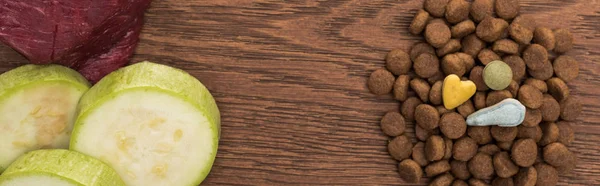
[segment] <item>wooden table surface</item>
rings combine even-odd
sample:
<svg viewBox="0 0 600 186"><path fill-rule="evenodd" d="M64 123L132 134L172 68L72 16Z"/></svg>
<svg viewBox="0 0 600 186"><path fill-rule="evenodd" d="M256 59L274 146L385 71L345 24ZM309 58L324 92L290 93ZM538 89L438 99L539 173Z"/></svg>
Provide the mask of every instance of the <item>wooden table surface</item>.
<svg viewBox="0 0 600 186"><path fill-rule="evenodd" d="M422 0L177 0L155 0L147 14L147 21L133 61L148 60L171 65L186 70L198 78L211 90L219 105L222 116L222 133L217 160L210 174L202 185L396 185L404 183L397 174L397 162L388 155L386 148L388 138L380 131L379 120L386 111L397 110L400 103L387 96L373 96L366 87L366 79L373 70L384 66L383 57L393 48L409 49L411 44L422 39L408 34L408 27L415 13L422 5ZM575 126L576 140L570 147L578 154L579 161L573 173L560 177L560 185L600 185L600 98L597 93L600 89L600 69L597 65L600 61L600 0L521 0L521 14L535 14L538 23L551 28L569 27L575 37L576 46L568 55L574 56L580 63L581 73L577 80L569 84L573 95L580 97L584 107L582 115ZM0 69L4 71L25 63L25 59L7 47L0 45ZM414 130L408 129L411 136Z"/></svg>

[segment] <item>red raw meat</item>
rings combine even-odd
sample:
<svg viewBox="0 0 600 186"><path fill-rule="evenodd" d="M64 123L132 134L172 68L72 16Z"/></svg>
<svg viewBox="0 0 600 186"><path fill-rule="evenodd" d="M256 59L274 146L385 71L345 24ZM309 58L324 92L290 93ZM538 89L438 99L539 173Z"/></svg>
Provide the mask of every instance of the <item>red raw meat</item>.
<svg viewBox="0 0 600 186"><path fill-rule="evenodd" d="M38 64L56 63L70 67L77 70L89 80L94 83L109 73L123 66L127 63L137 44L139 35L143 24L143 17L145 10L149 7L151 0L0 0L0 40L26 57L31 63Z"/></svg>

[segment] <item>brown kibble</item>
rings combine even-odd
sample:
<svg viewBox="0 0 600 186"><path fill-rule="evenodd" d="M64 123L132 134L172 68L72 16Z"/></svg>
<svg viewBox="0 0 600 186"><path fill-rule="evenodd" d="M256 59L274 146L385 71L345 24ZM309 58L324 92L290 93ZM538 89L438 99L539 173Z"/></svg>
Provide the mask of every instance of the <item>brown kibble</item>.
<svg viewBox="0 0 600 186"><path fill-rule="evenodd" d="M482 180L474 178L470 178L468 182L469 182L469 186L489 186L491 185Z"/></svg>
<svg viewBox="0 0 600 186"><path fill-rule="evenodd" d="M469 75L469 80L471 80L476 86L477 91L485 91L489 89L485 83L482 76L483 72L483 66L474 66Z"/></svg>
<svg viewBox="0 0 600 186"><path fill-rule="evenodd" d="M548 89L546 83L544 81L532 78L528 78L524 83L526 85L530 85L536 88L542 92L542 93L546 93Z"/></svg>
<svg viewBox="0 0 600 186"><path fill-rule="evenodd" d="M548 88L548 92L558 101L562 101L569 97L570 93L569 89L565 82L559 78L552 78L546 81L546 83Z"/></svg>
<svg viewBox="0 0 600 186"><path fill-rule="evenodd" d="M401 178L405 181L411 183L418 183L423 175L423 171L419 164L418 164L414 161L410 159L406 159L399 163L398 167L398 171Z"/></svg>
<svg viewBox="0 0 600 186"><path fill-rule="evenodd" d="M509 178L518 173L519 169L519 167L513 163L508 153L506 152L499 152L494 155L493 160L494 167L496 174L500 177L505 178Z"/></svg>
<svg viewBox="0 0 600 186"><path fill-rule="evenodd" d="M564 160L573 159L574 154L570 151L569 151L567 147L561 143L557 142L546 145L543 149L543 155L544 161L551 165L555 167L562 167L567 166L567 164L572 162L570 162Z"/></svg>
<svg viewBox="0 0 600 186"><path fill-rule="evenodd" d="M424 36L427 42L432 46L436 48L439 48L443 46L449 41L451 37L451 33L450 29L447 24L440 22L442 21L436 21L434 20L429 23L426 27Z"/></svg>
<svg viewBox="0 0 600 186"><path fill-rule="evenodd" d="M573 47L573 37L569 30L564 28L560 28L562 29L558 29L554 30L554 34L556 42L554 50L554 52L559 53L565 53L572 49Z"/></svg>
<svg viewBox="0 0 600 186"><path fill-rule="evenodd" d="M537 181L537 172L535 168L533 167L527 167L525 168L521 168L519 172L517 174L514 179L515 186L535 186Z"/></svg>
<svg viewBox="0 0 600 186"><path fill-rule="evenodd" d="M510 20L516 17L519 13L520 7L519 0L496 0L495 3L495 10L497 15L501 18L508 20Z"/></svg>
<svg viewBox="0 0 600 186"><path fill-rule="evenodd" d="M479 148L479 152L481 152L485 153L489 155L493 155L499 152L500 152L501 149L495 144L489 144L485 145Z"/></svg>
<svg viewBox="0 0 600 186"><path fill-rule="evenodd" d="M430 16L428 12L422 9L416 13L414 18L409 27L409 29L410 33L416 35L421 34L421 33L424 29L427 23L430 18Z"/></svg>
<svg viewBox="0 0 600 186"><path fill-rule="evenodd" d="M532 109L536 109L540 107L542 105L543 95L538 89L530 85L524 84L526 85L521 86L518 93L518 100L525 106Z"/></svg>
<svg viewBox="0 0 600 186"><path fill-rule="evenodd" d="M442 175L437 177L438 178L433 179L429 185L430 186L448 186L453 182L454 178L451 174L447 173Z"/></svg>
<svg viewBox="0 0 600 186"><path fill-rule="evenodd" d="M475 108L474 107L471 100L467 100L466 102L457 107L457 111L465 118L466 118L471 114L475 112Z"/></svg>
<svg viewBox="0 0 600 186"><path fill-rule="evenodd" d="M536 186L553 186L557 184L558 180L558 174L557 170L553 167L545 163L539 163L534 166L537 172L537 177Z"/></svg>
<svg viewBox="0 0 600 186"><path fill-rule="evenodd" d="M492 0L476 0L472 3L471 7L470 14L474 21L477 22L484 20L484 18L493 16L494 10L494 1Z"/></svg>
<svg viewBox="0 0 600 186"><path fill-rule="evenodd" d="M432 178L443 173L449 172L451 168L449 163L448 160L441 160L430 164L425 168L425 172L427 176Z"/></svg>
<svg viewBox="0 0 600 186"><path fill-rule="evenodd" d="M480 91L476 92L473 99L474 107L478 110L486 107L486 93L484 92L478 92Z"/></svg>
<svg viewBox="0 0 600 186"><path fill-rule="evenodd" d="M548 50L552 50L555 48L556 40L554 34L554 33L552 30L545 27L537 27L534 31L534 42L539 44L544 47Z"/></svg>
<svg viewBox="0 0 600 186"><path fill-rule="evenodd" d="M511 56L506 56L501 59L506 63L506 64L510 66L513 73L513 80L518 81L519 81L525 77L526 70L526 66L525 63L521 57L517 55L509 55Z"/></svg>
<svg viewBox="0 0 600 186"><path fill-rule="evenodd" d="M436 106L436 108L440 114L441 115L451 112L453 112L456 110L454 109L449 110L447 109L442 105L438 106Z"/></svg>
<svg viewBox="0 0 600 186"><path fill-rule="evenodd" d="M437 135L431 135L427 140L425 144L425 153L427 160L432 161L437 161L442 159L445 153L445 147L443 138Z"/></svg>
<svg viewBox="0 0 600 186"><path fill-rule="evenodd" d="M383 117L381 121L381 127L384 133L389 136L395 137L403 134L406 126L404 119L404 118L400 113L396 112L387 112Z"/></svg>
<svg viewBox="0 0 600 186"><path fill-rule="evenodd" d="M511 54L517 54L519 51L519 44L509 39L500 39L502 40L497 40L494 44L492 48L493 51L498 53Z"/></svg>
<svg viewBox="0 0 600 186"><path fill-rule="evenodd" d="M537 109L528 109L530 108L526 109L526 112L524 120L522 124L525 126L529 127L538 126L539 124L542 120L542 116L541 111L540 111Z"/></svg>
<svg viewBox="0 0 600 186"><path fill-rule="evenodd" d="M470 55L474 57L479 54L480 51L486 46L485 42L477 37L476 34L470 34L462 39L461 46L462 44L462 51L465 53Z"/></svg>
<svg viewBox="0 0 600 186"><path fill-rule="evenodd" d="M406 101L406 100L408 97L409 87L410 77L407 75L400 75L396 80L393 87L393 93L396 100L402 101Z"/></svg>
<svg viewBox="0 0 600 186"><path fill-rule="evenodd" d="M433 76L428 78L427 81L431 84L432 84L438 81L443 81L445 77L444 73L440 70L442 69L438 69Z"/></svg>
<svg viewBox="0 0 600 186"><path fill-rule="evenodd" d="M536 44L531 44L523 53L523 59L525 62L527 67L533 70L538 70L543 68L546 62L547 64L548 60L548 53L546 49L542 45Z"/></svg>
<svg viewBox="0 0 600 186"><path fill-rule="evenodd" d="M479 52L478 57L478 58L482 64L486 65L491 62L497 60L501 60L500 56L493 51L489 49L483 49Z"/></svg>
<svg viewBox="0 0 600 186"><path fill-rule="evenodd" d="M513 23L518 24L523 26L527 29L533 31L537 26L537 25L534 19L534 15L532 14L528 14L530 15L520 15L515 18L512 22Z"/></svg>
<svg viewBox="0 0 600 186"><path fill-rule="evenodd" d="M551 63L549 61L545 63L544 63L540 69L536 70L535 70L528 68L528 71L530 75L534 78L541 80L545 80L550 79L553 75L554 71Z"/></svg>
<svg viewBox="0 0 600 186"><path fill-rule="evenodd" d="M457 160L463 161L467 161L477 154L478 146L476 141L469 137L462 137L455 142L453 147L452 154L453 158Z"/></svg>
<svg viewBox="0 0 600 186"><path fill-rule="evenodd" d="M419 126L420 125L415 125L415 134L416 138L420 140L421 141L426 141L431 135L435 135L439 134L439 128L437 128L433 130L426 130Z"/></svg>
<svg viewBox="0 0 600 186"><path fill-rule="evenodd" d="M481 179L489 179L493 176L494 172L494 169L492 159L490 155L483 153L477 153L468 163L469 172L472 174L474 178Z"/></svg>
<svg viewBox="0 0 600 186"><path fill-rule="evenodd" d="M510 142L497 142L497 146L502 150L506 151L510 151L513 144L513 141L508 141Z"/></svg>
<svg viewBox="0 0 600 186"><path fill-rule="evenodd" d="M494 125L494 126L491 127L490 131L491 135L496 141L503 142L509 142L513 141L516 137L518 133L518 131L517 127L502 127Z"/></svg>
<svg viewBox="0 0 600 186"><path fill-rule="evenodd" d="M443 85L442 81L437 81L437 82L433 84L429 93L429 101L434 105L441 105L442 103L442 85Z"/></svg>
<svg viewBox="0 0 600 186"><path fill-rule="evenodd" d="M518 133L517 138L522 139L528 139L526 138L532 139L536 142L538 142L541 140L542 136L542 131L541 127L537 125L532 127L528 127L523 125L519 125L521 126L518 126Z"/></svg>
<svg viewBox="0 0 600 186"><path fill-rule="evenodd" d="M514 39L517 42L524 45L529 44L533 38L533 30L530 29L525 26L520 24L513 21L510 25L509 28L509 34L513 40Z"/></svg>
<svg viewBox="0 0 600 186"><path fill-rule="evenodd" d="M410 71L412 64L412 63L408 54L402 50L400 49L393 49L393 50L389 52L386 56L386 66L389 71L396 75L399 75L406 74Z"/></svg>
<svg viewBox="0 0 600 186"><path fill-rule="evenodd" d="M459 114L454 112L450 112L443 115L440 120L439 124L440 130L445 136L451 139L457 139L464 135L465 134L467 127L465 119Z"/></svg>
<svg viewBox="0 0 600 186"><path fill-rule="evenodd" d="M428 82L422 79L417 78L410 80L410 86L417 94L420 99L424 102L428 102L429 93L430 89L430 86Z"/></svg>
<svg viewBox="0 0 600 186"><path fill-rule="evenodd" d="M454 74L460 77L464 75L465 73L465 68L464 64L459 56L455 54L447 54L443 59L441 65L443 72L447 75Z"/></svg>
<svg viewBox="0 0 600 186"><path fill-rule="evenodd" d="M467 19L455 25L451 28L451 34L452 38L462 38L474 32L476 28L475 23L472 21L468 19Z"/></svg>
<svg viewBox="0 0 600 186"><path fill-rule="evenodd" d="M578 97L570 96L564 100L560 102L560 108L561 108L560 112L560 116L563 120L572 121L576 119L580 114L582 110L582 106L577 98Z"/></svg>
<svg viewBox="0 0 600 186"><path fill-rule="evenodd" d="M428 11L432 16L437 17L443 17L446 10L446 7L449 1L450 0L425 0L423 5L424 9Z"/></svg>
<svg viewBox="0 0 600 186"><path fill-rule="evenodd" d="M419 42L415 44L414 44L411 49L410 52L410 57L412 61L416 62L417 57L424 53L428 53L434 55L435 55L435 50L432 46L427 43L423 42Z"/></svg>
<svg viewBox="0 0 600 186"><path fill-rule="evenodd" d="M451 39L450 41L446 43L443 47L437 49L437 55L440 56L445 56L446 54L453 53L461 50L461 43L459 39Z"/></svg>
<svg viewBox="0 0 600 186"><path fill-rule="evenodd" d="M428 165L429 161L426 159L425 154L424 148L425 144L422 142L418 142L413 146L412 153L412 159L421 166L423 167Z"/></svg>
<svg viewBox="0 0 600 186"><path fill-rule="evenodd" d="M428 78L434 75L438 71L439 67L439 59L435 55L428 53L424 53L420 55L419 55L415 61L414 65L414 69L416 74L423 78Z"/></svg>
<svg viewBox="0 0 600 186"><path fill-rule="evenodd" d="M579 74L579 65L577 61L573 58L569 56L563 55L555 59L553 63L553 68L555 73L557 77L561 78L563 81L568 82L576 78Z"/></svg>
<svg viewBox="0 0 600 186"><path fill-rule="evenodd" d="M559 166L555 167L559 174L569 174L574 168L575 170L578 160L577 156L573 153L573 155L572 156L568 156L567 159L563 160L565 162L564 165L565 166Z"/></svg>
<svg viewBox="0 0 600 186"><path fill-rule="evenodd" d="M392 73L384 69L378 69L373 72L370 76L368 82L368 87L372 93L378 95L382 95L390 93L393 87L394 81L395 79Z"/></svg>
<svg viewBox="0 0 600 186"><path fill-rule="evenodd" d="M447 5L446 7L445 16L447 21L452 24L455 24L465 20L468 19L470 8L470 3L464 0L450 0Z"/></svg>
<svg viewBox="0 0 600 186"><path fill-rule="evenodd" d="M490 133L490 127L488 126L470 126L469 128L468 126L467 132L468 136L472 138L474 140L479 144L481 145L486 144L492 141L492 137Z"/></svg>
<svg viewBox="0 0 600 186"><path fill-rule="evenodd" d="M499 90L488 93L486 100L486 104L488 107L496 104L503 100L508 98L512 98L512 95L510 91L506 90Z"/></svg>
<svg viewBox="0 0 600 186"><path fill-rule="evenodd" d="M471 175L468 169L467 162L463 161L456 160L452 160L450 163L451 169L451 173L457 178L463 180L467 180Z"/></svg>
<svg viewBox="0 0 600 186"><path fill-rule="evenodd" d="M560 106L558 102L551 96L547 94L544 94L543 97L542 102L543 102L539 109L542 115L542 120L545 121L556 121L558 118L560 114Z"/></svg>
<svg viewBox="0 0 600 186"><path fill-rule="evenodd" d="M445 149L445 153L443 159L445 160L449 160L452 156L453 140L446 137L444 139Z"/></svg>
<svg viewBox="0 0 600 186"><path fill-rule="evenodd" d="M508 24L505 20L497 18L491 17L486 17L479 23L476 29L476 33L479 38L484 41L489 42L493 42L501 38L503 35L508 26Z"/></svg>
<svg viewBox="0 0 600 186"><path fill-rule="evenodd" d="M424 129L427 130L432 130L438 127L438 124L440 120L440 115L435 107L432 106L427 104L422 104L418 106L417 106L415 110L415 119L418 125Z"/></svg>
<svg viewBox="0 0 600 186"><path fill-rule="evenodd" d="M519 83L515 82L517 81L512 80L508 87L504 90L507 90L512 94L513 98L516 98L518 94L519 88Z"/></svg>
<svg viewBox="0 0 600 186"><path fill-rule="evenodd" d="M414 116L415 110L418 105L422 104L422 102L419 98L415 97L410 97L405 101L403 102L400 109L401 113L407 121L414 121Z"/></svg>
<svg viewBox="0 0 600 186"><path fill-rule="evenodd" d="M541 146L545 146L551 143L558 141L558 139L560 134L558 126L555 123L551 122L545 122L540 124L540 128L542 129L542 135L543 133L541 140L537 143Z"/></svg>
<svg viewBox="0 0 600 186"><path fill-rule="evenodd" d="M528 167L534 164L536 159L538 155L537 156L538 151L536 143L533 139L518 139L512 146L511 153L511 157L515 164L516 164L522 167Z"/></svg>
<svg viewBox="0 0 600 186"><path fill-rule="evenodd" d="M574 141L574 132L572 128L572 124L570 122L564 121L560 121L556 123L556 124L559 130L559 134L558 141L559 142L565 145L568 145Z"/></svg>
<svg viewBox="0 0 600 186"><path fill-rule="evenodd" d="M450 186L469 186L467 182L463 181L464 180L455 179L452 183L452 185Z"/></svg>
<svg viewBox="0 0 600 186"><path fill-rule="evenodd" d="M412 144L410 140L405 135L401 135L396 137L388 143L388 151L393 158L399 161L401 161L410 157L412 153Z"/></svg>
<svg viewBox="0 0 600 186"><path fill-rule="evenodd" d="M513 178L512 177L508 178L496 177L492 182L491 186L514 186Z"/></svg>
<svg viewBox="0 0 600 186"><path fill-rule="evenodd" d="M465 68L466 73L467 72L471 71L471 69L475 66L475 62L472 56L471 56L465 53L459 52L457 53L455 53L461 60L462 61Z"/></svg>

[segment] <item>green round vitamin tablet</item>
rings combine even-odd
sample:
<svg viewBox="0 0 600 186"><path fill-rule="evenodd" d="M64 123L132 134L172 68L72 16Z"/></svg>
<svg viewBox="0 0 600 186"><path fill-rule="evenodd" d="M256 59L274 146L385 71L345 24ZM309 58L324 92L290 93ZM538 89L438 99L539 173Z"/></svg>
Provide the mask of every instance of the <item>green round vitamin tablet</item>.
<svg viewBox="0 0 600 186"><path fill-rule="evenodd" d="M488 87L494 90L502 90L509 86L512 80L512 76L513 74L511 69L510 66L505 63L506 62L496 60L489 63L484 68L482 76L485 83Z"/></svg>

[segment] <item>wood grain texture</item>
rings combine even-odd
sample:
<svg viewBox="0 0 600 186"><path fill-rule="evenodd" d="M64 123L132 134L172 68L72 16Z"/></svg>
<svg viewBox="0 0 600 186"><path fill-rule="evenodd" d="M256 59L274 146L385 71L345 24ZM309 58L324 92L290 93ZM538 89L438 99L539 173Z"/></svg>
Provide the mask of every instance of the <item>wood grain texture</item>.
<svg viewBox="0 0 600 186"><path fill-rule="evenodd" d="M414 14L422 5L422 1L395 0L155 0L147 14L147 21L133 61L151 60L181 68L197 77L211 90L218 101L222 116L222 135L217 159L212 171L203 185L395 185L404 184L397 174L397 162L388 155L386 148L388 138L380 130L379 121L386 111L398 110L399 104L389 96L373 96L366 87L366 79L373 70L384 66L383 58L389 50L396 48L407 49L422 38L408 34L408 27ZM576 140L570 147L578 154L579 162L573 173L561 177L559 185L600 185L600 97L598 93L600 85L600 6L599 0L521 0L521 14L534 14L538 23L551 28L568 27L575 36L576 46L569 54L580 62L581 72L577 80L569 84L573 95L580 97L584 106L583 113L575 126ZM4 71L25 63L25 59L5 46L0 46L0 69Z"/></svg>

